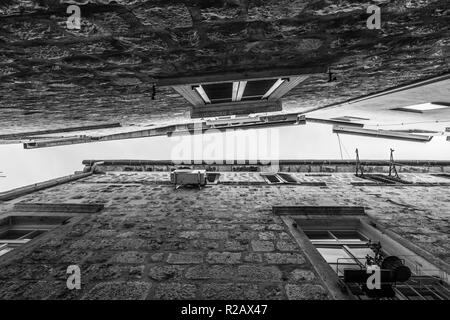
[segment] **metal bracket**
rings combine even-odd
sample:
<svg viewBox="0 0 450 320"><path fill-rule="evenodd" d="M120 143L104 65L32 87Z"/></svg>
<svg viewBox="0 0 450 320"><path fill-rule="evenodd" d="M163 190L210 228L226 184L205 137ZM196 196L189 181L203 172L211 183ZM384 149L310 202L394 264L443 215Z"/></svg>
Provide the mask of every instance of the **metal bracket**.
<svg viewBox="0 0 450 320"><path fill-rule="evenodd" d="M355 152L356 154L356 176L361 177L365 176L364 175L363 166L362 167L359 157L359 153L357 148ZM358 173L361 172L360 174Z"/></svg>
<svg viewBox="0 0 450 320"><path fill-rule="evenodd" d="M395 162L393 156L393 152L396 151L391 148L390 150L390 154L389 171L389 177L393 177L397 179L401 179L400 178L397 171L395 164Z"/></svg>

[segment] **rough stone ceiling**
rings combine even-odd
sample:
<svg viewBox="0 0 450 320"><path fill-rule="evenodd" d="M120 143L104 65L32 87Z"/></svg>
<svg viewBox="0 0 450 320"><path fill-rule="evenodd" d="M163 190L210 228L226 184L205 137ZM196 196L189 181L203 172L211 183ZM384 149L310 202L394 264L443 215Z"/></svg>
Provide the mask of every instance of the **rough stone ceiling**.
<svg viewBox="0 0 450 320"><path fill-rule="evenodd" d="M0 0L0 118L1 132L8 132L87 123L113 121L138 124L177 121L188 118L189 104L171 89L159 89L155 100L151 100L153 82L158 78L246 70L258 70L279 67L306 67L323 64L330 65L338 80L330 83L326 74L313 77L290 93L283 101L286 111L302 111L392 87L415 80L444 73L449 71L450 15L448 0L373 1L235 0L153 0L119 1L97 0L72 1L66 0ZM382 7L382 30L368 30L366 26L366 9L371 3ZM82 30L70 30L66 28L68 4L80 4Z"/></svg>

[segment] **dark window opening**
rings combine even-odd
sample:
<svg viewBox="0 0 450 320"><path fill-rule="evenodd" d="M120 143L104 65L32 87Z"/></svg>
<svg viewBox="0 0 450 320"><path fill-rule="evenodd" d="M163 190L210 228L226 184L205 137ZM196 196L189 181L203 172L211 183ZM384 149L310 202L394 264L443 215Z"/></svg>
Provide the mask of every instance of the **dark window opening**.
<svg viewBox="0 0 450 320"><path fill-rule="evenodd" d="M50 217L36 216L11 216L0 220L0 257L24 245L49 231L55 227L64 223L72 217L62 217L48 216Z"/></svg>
<svg viewBox="0 0 450 320"><path fill-rule="evenodd" d="M218 103L231 102L232 100L232 93L233 83L229 82L231 83L226 83L208 84L202 85L203 88L205 92L213 105L213 103Z"/></svg>
<svg viewBox="0 0 450 320"><path fill-rule="evenodd" d="M296 178L290 174L286 173L268 174L263 173L265 174L261 174L261 175L268 184L292 184L308 186L326 186L326 182L308 181L301 181Z"/></svg>
<svg viewBox="0 0 450 320"><path fill-rule="evenodd" d="M263 174L262 176L266 181L269 184L280 184L285 183L275 174Z"/></svg>
<svg viewBox="0 0 450 320"><path fill-rule="evenodd" d="M282 178L285 182L290 183L298 183L298 181L293 177L289 174L285 173L279 173L278 176Z"/></svg>
<svg viewBox="0 0 450 320"><path fill-rule="evenodd" d="M384 184L411 184L412 182L385 175L379 174L366 174L362 175L356 175L357 177L375 182L376 182Z"/></svg>
<svg viewBox="0 0 450 320"><path fill-rule="evenodd" d="M272 94L283 81L280 79L263 79L265 80L240 81L221 83L204 84L191 87L195 88L206 104L212 103L210 104L226 103L244 101L255 101L267 98Z"/></svg>
<svg viewBox="0 0 450 320"><path fill-rule="evenodd" d="M26 230L14 229L10 229L0 234L0 241L3 240L5 241L10 240L32 239L43 233L45 231L39 230L34 230L30 229Z"/></svg>
<svg viewBox="0 0 450 320"><path fill-rule="evenodd" d="M242 100L251 100L262 99L262 98L271 88L275 83L278 80L274 79L270 79L268 80L264 80L250 81L248 82L244 91Z"/></svg>
<svg viewBox="0 0 450 320"><path fill-rule="evenodd" d="M327 231L309 231L305 230L304 232L310 240L332 240L333 238L331 234Z"/></svg>

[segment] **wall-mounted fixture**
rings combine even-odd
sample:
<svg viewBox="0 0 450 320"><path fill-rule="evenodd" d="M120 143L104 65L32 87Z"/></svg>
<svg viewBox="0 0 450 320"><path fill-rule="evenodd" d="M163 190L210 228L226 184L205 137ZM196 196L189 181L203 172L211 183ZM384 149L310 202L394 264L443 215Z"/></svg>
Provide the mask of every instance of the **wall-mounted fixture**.
<svg viewBox="0 0 450 320"><path fill-rule="evenodd" d="M207 177L206 170L198 170L182 169L178 169L171 172L170 177L171 183L175 185L176 189L182 186L196 186L200 187L206 185L207 181Z"/></svg>

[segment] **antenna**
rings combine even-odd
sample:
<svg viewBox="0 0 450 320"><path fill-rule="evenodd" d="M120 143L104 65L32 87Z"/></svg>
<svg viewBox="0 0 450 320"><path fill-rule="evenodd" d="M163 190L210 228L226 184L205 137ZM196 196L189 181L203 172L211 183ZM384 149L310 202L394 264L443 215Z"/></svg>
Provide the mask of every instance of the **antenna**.
<svg viewBox="0 0 450 320"><path fill-rule="evenodd" d="M400 179L396 168L394 159L393 154L395 150L391 148L390 151L389 171L389 177L390 177L394 176L395 178Z"/></svg>
<svg viewBox="0 0 450 320"><path fill-rule="evenodd" d="M360 161L359 156L358 148L357 147L355 151L356 155L356 176L361 177L365 176L364 175L363 168ZM362 173L360 174L359 175L359 170Z"/></svg>

